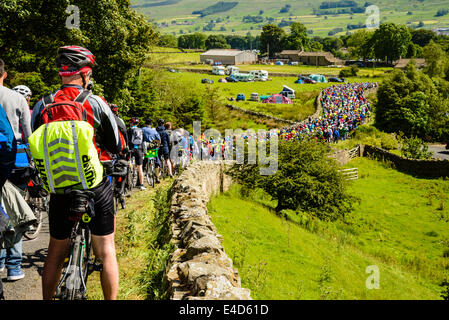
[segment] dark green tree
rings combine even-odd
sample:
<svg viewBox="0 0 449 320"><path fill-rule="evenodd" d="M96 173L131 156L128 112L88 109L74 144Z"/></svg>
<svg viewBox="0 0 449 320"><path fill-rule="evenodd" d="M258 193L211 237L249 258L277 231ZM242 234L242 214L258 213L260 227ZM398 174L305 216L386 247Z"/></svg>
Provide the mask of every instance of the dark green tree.
<svg viewBox="0 0 449 320"><path fill-rule="evenodd" d="M175 35L169 34L164 34L159 36L158 45L164 47L170 47L174 48L178 46L178 40Z"/></svg>
<svg viewBox="0 0 449 320"><path fill-rule="evenodd" d="M443 94L429 77L422 72L417 71L413 61L407 67L405 72L395 70L389 77L385 79L379 87L378 94L378 100L375 106L376 124L378 128L387 132L403 132L407 137L416 136L422 139L438 141L444 141L448 136L449 121L446 114L449 110L448 101L444 98Z"/></svg>
<svg viewBox="0 0 449 320"><path fill-rule="evenodd" d="M366 30L358 30L349 37L347 41L347 45L353 58L361 58L364 60L374 57L373 50L370 44L370 41L374 33Z"/></svg>
<svg viewBox="0 0 449 320"><path fill-rule="evenodd" d="M424 68L424 72L431 77L439 77L443 78L447 75L449 67L449 55L444 51L440 45L432 41L428 45L423 48L423 56L426 61L426 67Z"/></svg>
<svg viewBox="0 0 449 320"><path fill-rule="evenodd" d="M412 41L413 43L418 45L422 47L426 46L431 40L435 40L436 36L437 36L435 32L431 30L425 29L411 29Z"/></svg>
<svg viewBox="0 0 449 320"><path fill-rule="evenodd" d="M373 37L371 39L370 43L374 49L374 53L376 58L390 62L396 61L401 57L405 57L412 37L409 30L405 25L401 25L393 23L383 23L374 33Z"/></svg>
<svg viewBox="0 0 449 320"><path fill-rule="evenodd" d="M310 38L309 40L308 35L307 28L302 23L298 22L293 22L290 26L290 34L287 38L287 49L298 50L303 50L307 51L309 49L310 43Z"/></svg>
<svg viewBox="0 0 449 320"><path fill-rule="evenodd" d="M354 200L346 191L346 185L335 161L327 156L330 150L327 145L310 140L299 142L293 141L287 142L283 141L279 143L278 162L278 169L275 174L268 176L260 176L260 165L236 165L229 173L248 189L261 188L277 201L276 211L279 212L284 209L299 210L314 213L319 219L332 221L343 217L351 211Z"/></svg>
<svg viewBox="0 0 449 320"><path fill-rule="evenodd" d="M230 45L226 42L226 38L222 35L211 35L206 39L205 44L207 50L214 49L229 49L230 47Z"/></svg>
<svg viewBox="0 0 449 320"><path fill-rule="evenodd" d="M260 36L260 49L261 53L268 53L268 57L273 57L275 53L281 52L284 48L286 34L284 30L273 24L267 24L262 28L262 32Z"/></svg>
<svg viewBox="0 0 449 320"><path fill-rule="evenodd" d="M207 36L202 33L196 32L192 34L190 34L182 35L178 37L178 45L180 48L191 49L205 49L205 42L207 38Z"/></svg>
<svg viewBox="0 0 449 320"><path fill-rule="evenodd" d="M39 90L46 90L60 83L54 61L58 47L65 45L78 45L86 47L94 53L98 65L94 71L94 79L104 94L106 99L121 104L131 104L133 100L129 93L129 86L146 59L150 46L156 43L158 34L151 23L147 22L146 18L131 9L129 0L100 0L96 1L82 0L5 0L0 3L0 55L5 61L12 74L19 73L22 78L27 78L26 73L30 73L30 81L37 83L43 82L45 86L39 85L33 91L38 96L44 94ZM79 28L68 28L66 22L72 13L68 9L70 4L78 7L79 11ZM14 77L9 80L14 81Z"/></svg>

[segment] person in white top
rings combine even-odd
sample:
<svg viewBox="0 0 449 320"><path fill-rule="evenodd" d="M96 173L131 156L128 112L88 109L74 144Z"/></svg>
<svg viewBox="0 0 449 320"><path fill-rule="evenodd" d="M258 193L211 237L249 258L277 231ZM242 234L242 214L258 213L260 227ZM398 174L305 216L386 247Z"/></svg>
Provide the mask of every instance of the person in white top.
<svg viewBox="0 0 449 320"><path fill-rule="evenodd" d="M4 86L4 81L7 77L4 61L0 59L0 103L3 107L11 124L16 140L21 143L28 143L28 137L32 134L31 126L31 117L28 103L26 99L19 93ZM22 141L22 132L23 134L24 141Z"/></svg>

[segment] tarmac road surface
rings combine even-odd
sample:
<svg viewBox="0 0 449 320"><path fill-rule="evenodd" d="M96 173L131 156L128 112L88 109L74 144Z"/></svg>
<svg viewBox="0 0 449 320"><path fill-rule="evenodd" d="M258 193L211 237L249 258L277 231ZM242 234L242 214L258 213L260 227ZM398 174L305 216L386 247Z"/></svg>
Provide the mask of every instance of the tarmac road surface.
<svg viewBox="0 0 449 320"><path fill-rule="evenodd" d="M446 150L445 147L447 145L441 144L430 144L429 146L428 144L429 151L432 151L433 153L434 158L445 160L449 160L449 150Z"/></svg>
<svg viewBox="0 0 449 320"><path fill-rule="evenodd" d="M49 239L49 228L47 215L45 214L43 218L43 225L40 233L36 239L30 240L23 238L23 252L22 269L25 274L25 278L15 281L7 281L7 273L6 268L0 275L2 282L3 280L4 295L6 300L42 300L42 293L41 278L44 262L47 254L47 250Z"/></svg>

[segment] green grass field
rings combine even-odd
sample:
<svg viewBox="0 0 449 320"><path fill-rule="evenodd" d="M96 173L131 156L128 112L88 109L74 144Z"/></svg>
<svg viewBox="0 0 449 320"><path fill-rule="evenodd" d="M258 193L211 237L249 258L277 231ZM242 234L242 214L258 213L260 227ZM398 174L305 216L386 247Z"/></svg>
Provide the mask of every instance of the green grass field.
<svg viewBox="0 0 449 320"><path fill-rule="evenodd" d="M199 31L203 32L203 27L212 20L216 21L220 18L221 22L216 22L213 30L204 32L208 34L215 33L244 35L249 32L254 35L260 34L262 26L268 23L265 19L264 23L243 23L242 18L248 15L258 15L263 10L262 16L275 19L273 23L278 24L283 20L288 21L299 21L305 24L308 29L313 31L313 35L320 36L327 36L330 31L336 28L343 28L345 34L347 24L365 23L367 17L366 13L348 14L326 15L316 16L313 10L318 8L322 1L314 2L303 0L292 1L288 0L238 0L239 4L231 10L201 17L191 12L203 9L218 2L218 0L173 0L169 1L151 0L131 0L132 4L136 6L160 2L167 5L144 7L136 7L137 11L141 12L159 24L166 23L167 27L160 28L161 32L179 34ZM447 8L445 1L431 0L422 1L416 0L400 0L396 1L380 0L373 3L379 7L381 22L393 22L405 24L412 26L422 21L425 28L449 27L449 16L434 17L438 9ZM280 9L287 4L291 5L291 9L285 13L280 13ZM365 5L366 0L355 0L361 6Z"/></svg>
<svg viewBox="0 0 449 320"><path fill-rule="evenodd" d="M349 192L359 198L360 202L355 205L355 210L346 217L346 222L326 223L308 219L306 214L289 212L289 222L277 216L272 209L276 205L265 195L257 192L249 198L241 197L238 185L225 193L212 199L208 206L212 220L223 237L225 250L236 266L242 279L242 286L251 289L253 299L440 299L440 284L449 268L449 256L448 201L449 181L417 179L398 172L378 162L364 158L357 158L347 166L359 168L360 179L349 184ZM378 266L380 289L367 289L366 282L372 273L367 273L368 266Z"/></svg>

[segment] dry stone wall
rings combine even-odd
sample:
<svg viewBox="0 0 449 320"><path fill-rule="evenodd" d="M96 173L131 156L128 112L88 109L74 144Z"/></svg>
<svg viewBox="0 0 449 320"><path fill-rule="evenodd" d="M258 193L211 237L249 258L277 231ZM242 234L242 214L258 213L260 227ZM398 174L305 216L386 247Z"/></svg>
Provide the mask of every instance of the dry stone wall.
<svg viewBox="0 0 449 320"><path fill-rule="evenodd" d="M212 300L216 299L233 300L250 300L250 289L241 288L241 282L238 272L233 266L233 262L226 254L222 244L222 238L208 215L207 204L211 196L227 190L232 182L231 178L225 174L226 169L233 165L233 161L202 161L189 166L175 181L171 190L171 206L170 210L172 242L176 248L171 257L166 276L170 292L170 298L174 300Z"/></svg>
<svg viewBox="0 0 449 320"><path fill-rule="evenodd" d="M427 160L409 159L374 146L363 145L360 152L362 156L374 158L381 161L386 161L394 165L397 170L417 177L426 178L434 178L449 177L449 161L445 160L433 159Z"/></svg>

